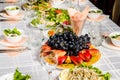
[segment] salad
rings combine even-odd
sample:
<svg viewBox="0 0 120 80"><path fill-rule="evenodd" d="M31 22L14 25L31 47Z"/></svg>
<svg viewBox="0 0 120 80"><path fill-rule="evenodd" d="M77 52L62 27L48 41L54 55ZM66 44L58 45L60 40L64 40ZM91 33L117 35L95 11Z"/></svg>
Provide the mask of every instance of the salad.
<svg viewBox="0 0 120 80"><path fill-rule="evenodd" d="M36 13L38 17L32 20L31 23L34 27L38 27L38 25L42 24L46 24L47 27L56 27L56 25L61 24L69 25L70 23L70 18L68 14L67 10L55 8L51 8L45 11L41 11L43 12L40 11L36 11L38 12Z"/></svg>
<svg viewBox="0 0 120 80"><path fill-rule="evenodd" d="M103 74L102 71L95 67L91 66L79 65L81 66L74 67L76 68L66 69L64 70L60 73L59 78L61 80L110 80L111 75L107 72L108 73Z"/></svg>
<svg viewBox="0 0 120 80"><path fill-rule="evenodd" d="M14 80L30 80L31 76L27 74L26 75L21 73L18 69L16 69L14 75Z"/></svg>
<svg viewBox="0 0 120 80"><path fill-rule="evenodd" d="M21 31L15 27L16 28L10 29L6 29L3 31L6 36L8 36L12 34L13 38L16 34L16 36L20 36L21 35Z"/></svg>
<svg viewBox="0 0 120 80"><path fill-rule="evenodd" d="M19 68L17 68L14 73L10 73L2 76L1 75L0 80L30 80L31 78L31 76L27 74L23 74L17 69Z"/></svg>
<svg viewBox="0 0 120 80"><path fill-rule="evenodd" d="M10 7L6 8L6 10L18 10L20 8L16 7L8 8Z"/></svg>

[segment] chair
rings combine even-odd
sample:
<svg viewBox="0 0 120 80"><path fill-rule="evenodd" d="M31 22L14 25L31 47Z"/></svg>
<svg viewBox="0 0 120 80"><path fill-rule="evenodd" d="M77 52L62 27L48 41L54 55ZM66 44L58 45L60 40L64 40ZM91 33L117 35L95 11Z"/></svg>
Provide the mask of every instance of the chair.
<svg viewBox="0 0 120 80"><path fill-rule="evenodd" d="M114 22L120 26L120 0L115 0L114 6L113 6L112 19Z"/></svg>

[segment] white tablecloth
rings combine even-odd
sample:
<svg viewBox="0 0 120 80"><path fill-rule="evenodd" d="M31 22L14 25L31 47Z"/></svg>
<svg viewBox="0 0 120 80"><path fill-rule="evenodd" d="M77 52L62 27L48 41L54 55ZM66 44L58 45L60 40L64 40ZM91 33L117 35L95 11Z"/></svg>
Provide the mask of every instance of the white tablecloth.
<svg viewBox="0 0 120 80"><path fill-rule="evenodd" d="M8 54L4 53L0 53L0 76L5 74L8 73L14 72L14 70L15 70L17 66L21 72L30 74L32 76L32 80L47 80L47 75L46 71L43 70L40 65L38 60L37 60L39 53L39 46L37 49L33 48L30 50L25 51L20 53L17 55L13 57L10 57ZM120 49L116 50L117 49L114 49L110 48L112 49L103 46L99 46L98 49L100 50L101 54L102 55L100 60L96 63L95 62L94 66L99 68L104 72L108 72L112 75L111 80L120 80ZM103 25L101 25L102 29L102 33L105 34L107 33L108 34L114 31L120 31L119 25L118 27L113 21L112 21L108 18L104 19L106 20L99 22ZM9 22L5 22L1 21L0 24L0 29L2 30L8 27L13 27L15 26L19 28L23 29L23 27L27 27L26 26L28 22L29 21L25 21L21 20L23 21L19 21L15 23L11 24ZM2 10L5 6L9 5L13 5L14 4L4 3L0 3L0 10ZM93 4L88 1L85 5L89 5L91 7L96 7ZM88 26L86 21L86 24L83 31L85 31L87 26ZM16 5L20 5L20 3L16 3ZM2 34L1 31L0 34Z"/></svg>

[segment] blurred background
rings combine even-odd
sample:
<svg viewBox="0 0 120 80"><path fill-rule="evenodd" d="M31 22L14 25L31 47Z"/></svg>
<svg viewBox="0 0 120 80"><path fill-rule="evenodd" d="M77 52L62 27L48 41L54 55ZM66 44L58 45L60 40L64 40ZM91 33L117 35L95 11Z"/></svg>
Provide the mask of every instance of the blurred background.
<svg viewBox="0 0 120 80"><path fill-rule="evenodd" d="M90 0L97 8L98 6L98 8L103 10L104 14L109 15L110 15L110 17L114 22L120 26L120 0Z"/></svg>

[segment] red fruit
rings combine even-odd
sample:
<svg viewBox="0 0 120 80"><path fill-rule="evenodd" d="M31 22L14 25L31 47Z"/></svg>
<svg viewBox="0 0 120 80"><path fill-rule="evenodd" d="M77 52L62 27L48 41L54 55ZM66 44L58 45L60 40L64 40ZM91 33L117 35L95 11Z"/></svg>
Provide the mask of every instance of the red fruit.
<svg viewBox="0 0 120 80"><path fill-rule="evenodd" d="M67 20L63 22L63 24L68 25L70 25L70 22Z"/></svg>
<svg viewBox="0 0 120 80"><path fill-rule="evenodd" d="M83 59L78 56L77 58L77 62L80 63L84 62L83 61Z"/></svg>
<svg viewBox="0 0 120 80"><path fill-rule="evenodd" d="M55 10L55 11L57 14L62 13L62 11L58 9L59 10Z"/></svg>
<svg viewBox="0 0 120 80"><path fill-rule="evenodd" d="M42 48L42 52L43 51L46 50L44 51L51 50L51 47L46 44L41 47Z"/></svg>
<svg viewBox="0 0 120 80"><path fill-rule="evenodd" d="M67 56L59 56L58 59L58 65L62 64L65 60L66 60Z"/></svg>
<svg viewBox="0 0 120 80"><path fill-rule="evenodd" d="M78 64L77 57L75 56L70 56L71 59L73 63L77 65Z"/></svg>
<svg viewBox="0 0 120 80"><path fill-rule="evenodd" d="M91 59L92 56L89 51L87 51L84 53L85 61L89 62L88 61Z"/></svg>
<svg viewBox="0 0 120 80"><path fill-rule="evenodd" d="M85 60L85 57L83 53L82 52L78 52L80 53L78 54L81 59L84 60Z"/></svg>

